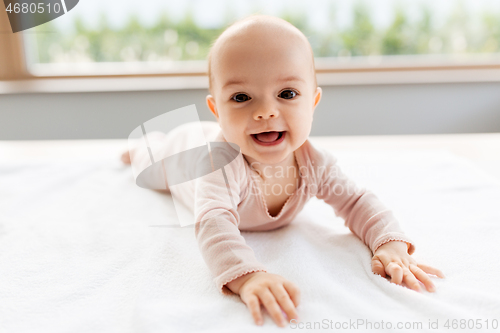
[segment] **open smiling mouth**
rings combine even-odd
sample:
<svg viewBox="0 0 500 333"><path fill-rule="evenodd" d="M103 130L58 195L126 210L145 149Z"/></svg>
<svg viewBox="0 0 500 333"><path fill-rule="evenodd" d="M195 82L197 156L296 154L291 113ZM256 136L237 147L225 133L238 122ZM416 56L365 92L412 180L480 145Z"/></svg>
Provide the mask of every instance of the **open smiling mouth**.
<svg viewBox="0 0 500 333"><path fill-rule="evenodd" d="M282 142L284 139L286 135L286 131L279 132L275 131L270 131L272 132L265 132L254 134L251 135L255 142L259 144L260 145L267 146L276 145Z"/></svg>

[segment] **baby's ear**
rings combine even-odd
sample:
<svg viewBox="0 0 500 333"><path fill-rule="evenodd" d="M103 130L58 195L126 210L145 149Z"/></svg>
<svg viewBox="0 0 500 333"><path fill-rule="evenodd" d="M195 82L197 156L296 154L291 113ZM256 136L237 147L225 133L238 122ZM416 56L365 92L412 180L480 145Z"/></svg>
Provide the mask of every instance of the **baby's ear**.
<svg viewBox="0 0 500 333"><path fill-rule="evenodd" d="M321 87L317 87L315 92L314 95L314 104L313 108L316 108L320 101L322 96L322 91Z"/></svg>
<svg viewBox="0 0 500 333"><path fill-rule="evenodd" d="M213 113L217 120L219 119L219 117L216 106L214 97L211 95L207 95L206 98L206 102L208 107L212 113Z"/></svg>

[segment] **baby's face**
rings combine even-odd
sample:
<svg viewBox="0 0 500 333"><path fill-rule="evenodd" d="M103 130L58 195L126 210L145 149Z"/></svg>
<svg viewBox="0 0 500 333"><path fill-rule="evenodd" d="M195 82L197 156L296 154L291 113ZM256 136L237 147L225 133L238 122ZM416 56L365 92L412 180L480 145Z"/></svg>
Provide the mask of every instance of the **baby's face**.
<svg viewBox="0 0 500 333"><path fill-rule="evenodd" d="M311 129L314 110L321 97L321 88L316 88L310 51L299 37L294 35L277 37L265 31L256 30L226 39L212 61L213 95L207 95L207 104L216 117L227 141L237 144L250 163L255 161L266 164L275 164L283 161L306 141Z"/></svg>

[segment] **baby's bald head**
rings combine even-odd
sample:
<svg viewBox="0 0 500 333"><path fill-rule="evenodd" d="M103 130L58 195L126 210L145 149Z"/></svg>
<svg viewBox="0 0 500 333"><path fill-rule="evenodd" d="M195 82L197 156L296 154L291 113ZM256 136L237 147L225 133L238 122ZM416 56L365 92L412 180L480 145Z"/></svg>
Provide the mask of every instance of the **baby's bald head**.
<svg viewBox="0 0 500 333"><path fill-rule="evenodd" d="M214 86L222 84L217 79L219 67L219 63L223 57L223 53L230 45L240 43L244 39L254 47L259 48L268 45L273 45L280 44L297 52L306 53L302 56L307 60L312 77L312 81L315 89L317 85L314 63L314 57L312 49L305 35L298 29L290 23L280 18L266 15L253 15L237 21L227 28L216 40L210 50L208 56L209 92L213 95Z"/></svg>

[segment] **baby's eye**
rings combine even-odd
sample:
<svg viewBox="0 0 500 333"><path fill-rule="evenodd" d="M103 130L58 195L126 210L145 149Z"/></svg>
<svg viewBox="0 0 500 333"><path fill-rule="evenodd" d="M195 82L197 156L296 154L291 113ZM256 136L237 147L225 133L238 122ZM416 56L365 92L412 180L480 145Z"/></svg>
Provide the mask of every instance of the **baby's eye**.
<svg viewBox="0 0 500 333"><path fill-rule="evenodd" d="M231 99L237 102L244 102L250 100L250 97L248 95L241 93L237 93L239 94L234 95Z"/></svg>
<svg viewBox="0 0 500 333"><path fill-rule="evenodd" d="M298 94L293 90L288 89L283 91L279 94L279 97L286 99L291 99L293 98Z"/></svg>

